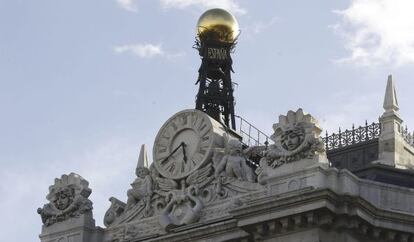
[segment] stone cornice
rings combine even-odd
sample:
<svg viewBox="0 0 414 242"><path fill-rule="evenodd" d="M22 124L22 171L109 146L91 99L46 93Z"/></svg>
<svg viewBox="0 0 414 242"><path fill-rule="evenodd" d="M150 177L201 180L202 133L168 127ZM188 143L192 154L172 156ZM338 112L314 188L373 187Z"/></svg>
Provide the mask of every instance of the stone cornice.
<svg viewBox="0 0 414 242"><path fill-rule="evenodd" d="M376 238L380 236L386 236L394 238L402 238L398 241L408 241L409 238L414 236L414 219L411 214L382 210L377 208L365 200L357 196L345 195L339 195L329 189L303 189L288 194L280 195L275 195L259 201L250 201L245 206L235 209L231 212L238 221L238 226L243 228L250 233L254 235L255 240L263 237L307 227L318 227L332 229L349 229L361 235ZM413 231L412 234L406 231Z"/></svg>

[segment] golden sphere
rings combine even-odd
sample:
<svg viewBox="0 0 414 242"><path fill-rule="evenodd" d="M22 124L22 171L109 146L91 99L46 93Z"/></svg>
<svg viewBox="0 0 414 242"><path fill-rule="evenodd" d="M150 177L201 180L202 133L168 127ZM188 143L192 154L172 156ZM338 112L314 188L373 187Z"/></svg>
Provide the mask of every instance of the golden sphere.
<svg viewBox="0 0 414 242"><path fill-rule="evenodd" d="M217 8L211 9L203 13L200 17L197 24L197 35L201 41L209 40L227 43L233 43L236 39L239 33L239 26L237 21L233 15L225 10Z"/></svg>

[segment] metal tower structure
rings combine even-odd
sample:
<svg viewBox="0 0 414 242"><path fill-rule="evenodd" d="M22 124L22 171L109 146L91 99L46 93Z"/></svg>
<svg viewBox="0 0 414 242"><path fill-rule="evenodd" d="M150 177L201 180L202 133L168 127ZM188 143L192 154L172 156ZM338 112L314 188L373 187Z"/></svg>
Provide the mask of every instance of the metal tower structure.
<svg viewBox="0 0 414 242"><path fill-rule="evenodd" d="M234 107L235 105L233 93L233 85L231 75L233 71L231 54L236 44L238 32L238 24L234 17L229 13L220 9L213 9L202 15L198 23L198 31L194 48L198 50L202 61L199 70L198 80L195 84L199 84L199 89L196 98L196 109L203 111L213 118L234 130L236 129L235 114Z"/></svg>

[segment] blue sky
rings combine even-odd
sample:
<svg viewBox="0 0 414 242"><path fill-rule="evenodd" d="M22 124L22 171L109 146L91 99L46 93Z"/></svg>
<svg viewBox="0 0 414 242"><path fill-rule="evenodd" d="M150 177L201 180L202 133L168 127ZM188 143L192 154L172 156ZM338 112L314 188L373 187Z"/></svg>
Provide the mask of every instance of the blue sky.
<svg viewBox="0 0 414 242"><path fill-rule="evenodd" d="M197 52L193 48L196 21L204 11L213 7L226 8L235 14L242 31L236 51L233 56L235 73L232 79L239 84L235 90L236 112L269 134L279 114L301 107L319 120L323 128L330 131L362 124L366 119L370 122L376 121L382 112L382 102L388 74L394 74L402 117L408 126L414 127L414 113L410 112L412 97L414 70L414 18L410 12L414 7L411 0L263 1L231 0L60 0L0 0L0 152L1 176L0 192L3 196L0 205L5 210L0 223L5 241L36 241L41 228L41 221L35 210L45 203L48 186L63 173L77 172L90 182L96 222L101 226L104 213L109 206L108 197L113 196L126 201L126 192L134 178L134 170L140 144L147 144L150 152L157 131L168 117L183 109L193 108L197 89L195 83L200 62Z"/></svg>

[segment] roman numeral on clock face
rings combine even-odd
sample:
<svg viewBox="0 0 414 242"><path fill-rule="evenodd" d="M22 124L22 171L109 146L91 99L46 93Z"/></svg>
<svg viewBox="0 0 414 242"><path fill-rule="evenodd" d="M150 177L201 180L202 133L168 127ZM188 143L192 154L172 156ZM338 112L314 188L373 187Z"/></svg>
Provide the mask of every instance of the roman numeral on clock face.
<svg viewBox="0 0 414 242"><path fill-rule="evenodd" d="M157 152L160 154L162 153L166 153L167 151L167 146L163 144L158 144L157 148Z"/></svg>
<svg viewBox="0 0 414 242"><path fill-rule="evenodd" d="M183 117L179 117L175 119L171 125L173 126L175 132L177 132L179 130L183 129L185 127L185 123L186 119L184 121Z"/></svg>
<svg viewBox="0 0 414 242"><path fill-rule="evenodd" d="M171 126L171 128L174 132L178 130L178 127L176 123L174 122L172 122L170 128Z"/></svg>
<svg viewBox="0 0 414 242"><path fill-rule="evenodd" d="M206 135L202 137L201 140L203 142L204 142L208 141L210 137L207 135Z"/></svg>
<svg viewBox="0 0 414 242"><path fill-rule="evenodd" d="M171 173L174 171L176 166L175 167L175 163L171 163L166 169L167 170Z"/></svg>

